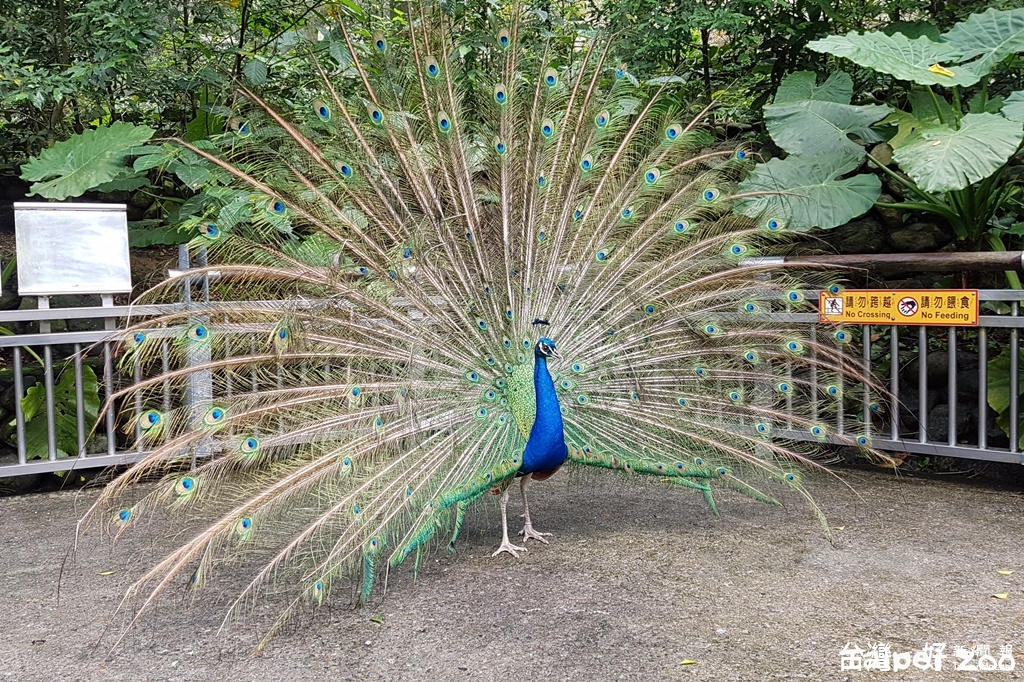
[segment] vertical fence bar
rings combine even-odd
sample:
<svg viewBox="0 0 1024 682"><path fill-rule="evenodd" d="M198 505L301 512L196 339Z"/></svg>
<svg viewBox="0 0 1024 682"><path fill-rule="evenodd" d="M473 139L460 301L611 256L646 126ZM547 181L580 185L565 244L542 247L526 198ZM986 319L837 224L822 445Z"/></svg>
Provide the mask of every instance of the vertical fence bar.
<svg viewBox="0 0 1024 682"><path fill-rule="evenodd" d="M142 430L139 418L143 410L143 402L141 392L136 390L134 397L134 419L135 425L134 434L137 451L142 451L143 446L142 439ZM141 381L141 360L137 353L133 359L133 383L136 387Z"/></svg>
<svg viewBox="0 0 1024 682"><path fill-rule="evenodd" d="M978 408L979 412L978 427L978 447L983 450L987 448L987 385L988 381L987 372L987 329L982 326L979 330L978 346L979 362L978 376L979 380L978 397Z"/></svg>
<svg viewBox="0 0 1024 682"><path fill-rule="evenodd" d="M892 403L890 407L890 434L892 440L898 440L900 435L899 422L900 409L899 386L899 372L900 368L899 359L899 341L898 326L891 326L890 351L890 389L892 396Z"/></svg>
<svg viewBox="0 0 1024 682"><path fill-rule="evenodd" d="M812 356L811 361L810 378L812 389L810 393L811 411L811 418L812 422L818 422L818 398L817 394L818 378L817 366L816 362L817 358L817 354L815 348L817 340L817 325L812 325L810 332L811 351Z"/></svg>
<svg viewBox="0 0 1024 682"><path fill-rule="evenodd" d="M74 346L74 374L76 405L76 427L78 454L79 458L86 456L86 443L83 378L83 367L81 350L81 344L76 343Z"/></svg>
<svg viewBox="0 0 1024 682"><path fill-rule="evenodd" d="M921 326L918 330L918 358L919 366L918 387L919 393L918 408L919 430L919 442L923 443L927 442L927 335L925 326Z"/></svg>
<svg viewBox="0 0 1024 682"><path fill-rule="evenodd" d="M1019 374L1019 330L1016 326L1011 329L1010 374L1010 441L1009 446L1010 452L1018 452L1019 419L1018 408ZM1015 317L1019 316L1019 301L1013 301L1011 305L1011 316Z"/></svg>
<svg viewBox="0 0 1024 682"><path fill-rule="evenodd" d="M106 412L105 429L107 440L107 455L114 455L116 451L115 410L115 406L113 403L114 387L113 372L112 351L110 342L103 342L103 351L105 398L108 404L108 408Z"/></svg>
<svg viewBox="0 0 1024 682"><path fill-rule="evenodd" d="M22 465L26 464L27 460L25 437L25 421L21 403L24 393L22 350L21 346L16 346L13 350L15 396L14 397L17 445L18 463Z"/></svg>
<svg viewBox="0 0 1024 682"><path fill-rule="evenodd" d="M46 345L44 349L44 381L46 412L47 445L49 461L57 461L56 424L52 354L52 346Z"/></svg>
<svg viewBox="0 0 1024 682"><path fill-rule="evenodd" d="M864 382L863 409L864 435L870 436L872 431L871 414L871 394L869 382ZM871 371L871 325L863 325L863 354L864 370L866 375L870 375Z"/></svg>
<svg viewBox="0 0 1024 682"><path fill-rule="evenodd" d="M950 326L948 334L948 372L947 376L948 392L948 409L949 419L947 444L951 446L955 445L958 439L957 428L957 420L958 416L957 407L958 400L957 395L957 360L956 337L956 327Z"/></svg>

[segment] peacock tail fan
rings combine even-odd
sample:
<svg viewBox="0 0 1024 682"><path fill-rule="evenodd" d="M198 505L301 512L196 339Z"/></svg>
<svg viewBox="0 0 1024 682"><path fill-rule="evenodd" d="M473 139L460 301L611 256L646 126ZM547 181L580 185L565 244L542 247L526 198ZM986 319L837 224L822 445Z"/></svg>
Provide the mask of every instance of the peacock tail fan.
<svg viewBox="0 0 1024 682"><path fill-rule="evenodd" d="M712 491L723 487L771 504L791 489L812 503L797 470L814 464L812 451L786 438L788 432L817 430L823 440L840 438L821 426L837 413L842 397L819 394L816 385L862 383L864 371L835 338L815 338L777 313L814 312L802 293L834 282L827 272L792 275L766 263L740 266L746 256L774 254L791 242L780 217L746 218L730 213L736 186L751 162L745 149L718 145L700 123L704 112L679 108L664 85L645 86L612 57L614 45L586 39L544 41L532 16L513 6L501 9L488 33L474 33L442 3L410 3L399 16L385 9L344 18L304 48L311 82L281 98L238 85L235 113L224 133L202 142L170 141L166 152L205 169L191 247L205 250L210 262L149 291L146 300L173 298L191 281L206 281L211 302L140 323L127 332L121 366L140 380L114 397L126 409L121 422L145 456L108 486L84 519L121 534L161 509L188 516L195 531L142 575L129 591L144 614L168 587L185 581L200 588L226 565L234 572L227 618L243 613L272 586L291 593L279 620L340 590L365 603L386 571L456 538L466 508L489 490L513 480L536 410L532 380L536 318L545 320L565 359L551 363L573 464L652 475L700 492L716 509ZM160 481L140 495L132 484L155 477Z"/></svg>

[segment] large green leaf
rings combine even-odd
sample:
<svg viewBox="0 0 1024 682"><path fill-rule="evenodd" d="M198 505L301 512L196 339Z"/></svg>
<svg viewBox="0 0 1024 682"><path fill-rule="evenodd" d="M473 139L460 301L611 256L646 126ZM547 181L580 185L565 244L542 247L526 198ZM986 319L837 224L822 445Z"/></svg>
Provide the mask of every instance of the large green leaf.
<svg viewBox="0 0 1024 682"><path fill-rule="evenodd" d="M885 105L867 105L857 106L830 101L812 100L802 100L764 107L764 113L767 130L776 144L790 154L814 155L829 153L842 154L844 158L851 156L862 158L864 153L861 147L846 136L852 133L871 140L873 136L867 132L872 124L884 118L891 110Z"/></svg>
<svg viewBox="0 0 1024 682"><path fill-rule="evenodd" d="M1005 347L999 355L988 361L988 379L987 398L989 406L998 414L997 423L1009 436L1010 404L1011 351L1009 347ZM1018 381L1018 398L1024 396L1024 381ZM1017 368L1024 368L1024 351L1020 351L1020 361ZM1018 413L1024 405L1024 401L1018 400ZM1024 434L1021 434L1021 445L1024 446ZM1024 424L1024 419L1018 423Z"/></svg>
<svg viewBox="0 0 1024 682"><path fill-rule="evenodd" d="M955 25L941 37L962 52L962 61L974 60L968 64L977 75L986 75L1000 62L1011 54L1024 51L1024 8L1004 11L988 8L985 12L971 15L968 19Z"/></svg>
<svg viewBox="0 0 1024 682"><path fill-rule="evenodd" d="M817 73L810 71L800 71L789 75L780 83L773 102L777 105L805 100L815 100L849 104L853 94L853 80L845 71L834 71L823 84L817 85Z"/></svg>
<svg viewBox="0 0 1024 682"><path fill-rule="evenodd" d="M844 36L830 36L807 43L810 49L847 58L859 65L892 75L897 78L924 85L959 86L974 85L981 77L969 66L956 64L961 58L961 50L952 44L936 42L925 36L912 39L902 34L887 35L878 31L861 34L852 31ZM930 68L936 64L946 67L952 76Z"/></svg>
<svg viewBox="0 0 1024 682"><path fill-rule="evenodd" d="M1004 102L1001 112L1004 117L1013 121L1024 123L1024 91L1017 91L1010 94Z"/></svg>
<svg viewBox="0 0 1024 682"><path fill-rule="evenodd" d="M150 139L155 131L149 127L114 121L109 127L86 130L45 150L22 167L22 179L36 183L29 188L31 193L50 199L62 200L80 195L89 190L119 177L124 167L124 159L129 151Z"/></svg>
<svg viewBox="0 0 1024 682"><path fill-rule="evenodd" d="M919 129L911 137L894 155L894 159L919 187L930 192L942 192L962 189L991 175L1003 166L1016 151L1024 136L1022 124L995 114L965 114L958 130L948 126L932 126Z"/></svg>
<svg viewBox="0 0 1024 682"><path fill-rule="evenodd" d="M73 371L65 370L53 387L56 443L59 456L71 456L78 453L77 428L77 406ZM23 413L26 419L25 434L26 454L29 459L44 458L48 457L48 444L45 393L44 383L37 383L28 389L21 401ZM82 377L84 418L88 437L90 425L96 421L100 404L97 377L91 367L83 365Z"/></svg>
<svg viewBox="0 0 1024 682"><path fill-rule="evenodd" d="M752 217L782 217L790 230L804 231L814 228L830 229L846 223L869 210L880 194L881 182L875 174L862 174L841 181L838 177L855 169L860 163L859 157L835 153L813 156L791 156L785 159L773 159L767 163L758 165L739 186L738 193L758 193L758 195L741 199L736 204L736 211Z"/></svg>

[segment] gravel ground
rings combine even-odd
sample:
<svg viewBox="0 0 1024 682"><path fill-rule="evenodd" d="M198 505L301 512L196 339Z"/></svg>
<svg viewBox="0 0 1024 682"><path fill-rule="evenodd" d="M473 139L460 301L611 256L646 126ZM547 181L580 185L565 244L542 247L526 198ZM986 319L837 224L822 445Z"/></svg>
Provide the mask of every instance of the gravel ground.
<svg viewBox="0 0 1024 682"><path fill-rule="evenodd" d="M842 482L824 475L810 484L835 529L835 547L824 539L808 510L795 500L784 508L770 508L733 495L720 499L721 518L712 517L697 494L607 476L581 480L562 474L534 488L534 517L540 529L555 532L551 545L533 548L519 559L489 557L499 539L496 501L489 498L468 520L458 555L438 551L425 561L415 584L408 569L391 576L387 597L357 611L337 602L310 614L279 635L259 657L250 655L260 616L218 634L221 613L215 601L186 602L175 592L109 655L124 619L111 616L131 575L128 558L151 554L152 544L132 536L112 550L103 538L88 536L64 574L58 603L58 578L78 513L94 499L95 491L48 493L0 499L0 535L3 539L0 680L150 680L606 680L1024 680L1024 491L961 479L896 478L885 472L847 471ZM875 641L889 642L893 651L917 651L926 641L969 646L1013 644L1018 664L1016 672L953 672L950 659L941 671L847 672L840 669L840 651L848 641L864 647Z"/></svg>

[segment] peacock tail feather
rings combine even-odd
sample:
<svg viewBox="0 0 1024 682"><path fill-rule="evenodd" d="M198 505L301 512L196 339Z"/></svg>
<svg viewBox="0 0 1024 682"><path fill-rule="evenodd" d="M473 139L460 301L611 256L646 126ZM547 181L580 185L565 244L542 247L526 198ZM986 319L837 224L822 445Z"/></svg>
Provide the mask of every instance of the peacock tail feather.
<svg viewBox="0 0 1024 682"><path fill-rule="evenodd" d="M823 425L838 399L814 387L862 382L862 367L842 353L842 338L810 338L769 314L812 309L801 292L834 284L828 272L795 276L767 265L740 267L742 257L777 253L791 242L781 217L747 218L730 213L737 182L753 162L748 148L722 148L665 86L643 86L614 57L614 44L585 40L541 42L535 19L514 7L503 8L488 35L468 31L439 5L410 2L400 22L388 11L342 19L305 47L311 79L281 107L241 84L228 130L209 142L170 141L167 154L203 167L202 212L188 224L212 265L187 272L148 293L148 300L173 295L187 282L209 277L212 303L148 321L128 333L121 365L144 378L114 398L136 409L122 421L147 455L108 486L85 518L121 534L164 508L192 519L194 531L139 578L130 591L144 613L171 584L203 585L218 570L238 571L227 617L246 611L270 584L289 588L279 625L296 609L342 591L365 603L382 574L439 543L455 544L468 505L516 475L536 411L532 374L537 317L565 357L551 363L571 464L653 476L701 492L715 511L714 491L723 487L775 505L777 490L794 490L824 519L801 482L800 469L815 465L809 449L783 437L794 430L829 437ZM156 476L162 481L150 489L133 485ZM186 390L193 400L175 408Z"/></svg>

